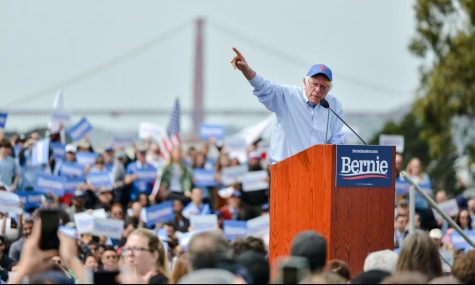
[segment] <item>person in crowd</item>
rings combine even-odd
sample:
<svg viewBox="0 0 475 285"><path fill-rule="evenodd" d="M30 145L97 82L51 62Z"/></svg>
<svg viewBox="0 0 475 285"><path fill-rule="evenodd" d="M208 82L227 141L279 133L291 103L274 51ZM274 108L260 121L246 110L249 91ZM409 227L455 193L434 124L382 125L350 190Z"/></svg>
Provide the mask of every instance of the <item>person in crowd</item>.
<svg viewBox="0 0 475 285"><path fill-rule="evenodd" d="M398 254L391 250L385 249L387 250L382 250L373 252L369 254L365 259L363 270L365 271L378 270L382 270L391 273L395 273L398 260Z"/></svg>
<svg viewBox="0 0 475 285"><path fill-rule="evenodd" d="M10 247L9 256L12 260L17 261L19 261L23 248L26 239L28 239L32 232L33 226L33 220L31 220L27 219L23 221L22 230L22 237L13 243Z"/></svg>
<svg viewBox="0 0 475 285"><path fill-rule="evenodd" d="M101 258L101 265L102 263L101 270L104 271L110 271L108 272L117 271L119 268L119 257L116 251L113 247L107 246L104 251Z"/></svg>
<svg viewBox="0 0 475 285"><path fill-rule="evenodd" d="M400 252L396 272L417 271L429 277L430 279L442 276L442 268L441 261L439 257L439 251L437 247L426 232L417 229L415 232L410 234L405 240Z"/></svg>
<svg viewBox="0 0 475 285"><path fill-rule="evenodd" d="M193 188L191 192L191 202L184 208L182 213L185 218L189 219L193 216L198 215L206 215L211 214L211 209L208 203L203 203L203 196L202 192L200 188Z"/></svg>
<svg viewBox="0 0 475 285"><path fill-rule="evenodd" d="M193 236L190 241L188 250L190 263L192 270L206 269L211 268L220 268L224 264L229 264L232 259L232 251L229 243L224 234L218 231L208 231L199 233Z"/></svg>
<svg viewBox="0 0 475 285"><path fill-rule="evenodd" d="M185 161L182 157L182 153L181 148L175 147L171 153L171 161L164 168L160 188L161 193L161 197L167 199L185 199L191 197L192 177L192 173L190 169L185 165Z"/></svg>
<svg viewBox="0 0 475 285"><path fill-rule="evenodd" d="M20 284L25 277L30 277L30 281L36 280L35 275L49 272L50 271L45 272L50 264L48 261L59 253L62 265L70 270L75 277L77 283L83 284L87 283L86 276L86 272L84 266L78 257L78 251L77 244L75 240L63 234L58 234L60 242L59 250L50 250L42 251L39 247L41 236L41 220L36 220L32 231L29 238L24 243L24 248L13 278L8 282L11 284ZM72 284L70 281L68 284Z"/></svg>
<svg viewBox="0 0 475 285"><path fill-rule="evenodd" d="M314 231L304 231L295 236L292 242L290 255L300 257L306 258L309 262L310 268L311 273L313 274L322 272L326 264L327 250L327 244L326 240L323 236L318 233Z"/></svg>
<svg viewBox="0 0 475 285"><path fill-rule="evenodd" d="M461 282L467 284L475 284L475 250L471 250L461 254L455 259L452 269L452 275L457 278Z"/></svg>
<svg viewBox="0 0 475 285"><path fill-rule="evenodd" d="M220 211L224 220L245 220L245 211L244 209L241 205L241 192L237 191L234 191L231 195L231 197L227 199L227 204L220 209Z"/></svg>
<svg viewBox="0 0 475 285"><path fill-rule="evenodd" d="M325 267L323 271L326 272L331 272L337 274L346 280L350 280L350 271L349 267L347 263L341 260L335 259L329 261L329 262Z"/></svg>
<svg viewBox="0 0 475 285"><path fill-rule="evenodd" d="M254 94L265 107L276 114L278 123L273 134L274 139L270 151L270 162L274 164L316 144L344 144L345 134L343 130L343 122L332 114L328 117L330 111L325 109L320 103L322 99L326 99L332 108L339 116L343 118L343 111L340 103L334 96L329 94L332 87L333 78L331 69L322 64L316 64L311 67L303 80L303 88L294 86L278 85L261 77L251 68L240 51L233 49L236 55L231 62L235 68L239 69L254 89ZM326 133L327 127L327 122L329 127Z"/></svg>
<svg viewBox="0 0 475 285"><path fill-rule="evenodd" d="M156 143L152 143L146 155L146 160L147 162L158 170L161 171L161 170L165 164L165 162L162 157L161 154L160 146Z"/></svg>
<svg viewBox="0 0 475 285"><path fill-rule="evenodd" d="M270 278L270 268L269 263L264 254L262 253L251 250L248 250L237 256L236 261L239 265L243 266L247 270L249 274L252 279L252 284L269 284Z"/></svg>
<svg viewBox="0 0 475 285"><path fill-rule="evenodd" d="M424 170L423 164L419 158L414 157L408 162L406 170L406 174L426 192L427 194L432 195L431 183L428 174ZM421 211L422 210L427 210L428 206L427 202L416 192L416 209Z"/></svg>
<svg viewBox="0 0 475 285"><path fill-rule="evenodd" d="M472 221L469 210L467 209L461 209L458 214L455 221L456 221L457 225L464 230L472 230Z"/></svg>
<svg viewBox="0 0 475 285"><path fill-rule="evenodd" d="M173 208L174 216L173 225L176 231L183 232L181 233L188 232L190 225L190 220L185 217L182 214L184 207L183 201L179 199L175 199L174 201L173 199Z"/></svg>
<svg viewBox="0 0 475 285"><path fill-rule="evenodd" d="M154 233L145 229L137 229L129 235L126 244L122 249L122 253L124 257L125 265L132 275L139 279L151 284L167 284L170 278L168 262L166 256L164 247L162 243Z"/></svg>
<svg viewBox="0 0 475 285"><path fill-rule="evenodd" d="M438 248L442 266L444 272L450 272L452 267L454 258L452 253L444 247L444 245L442 241L443 234L441 230L437 228L433 228L429 233L429 235L436 246Z"/></svg>
<svg viewBox="0 0 475 285"><path fill-rule="evenodd" d="M475 228L475 198L472 198L467 201L467 207L469 211L472 221L472 228Z"/></svg>
<svg viewBox="0 0 475 285"><path fill-rule="evenodd" d="M242 254L247 251L251 251L263 254L265 256L267 256L268 252L267 247L264 242L261 238L253 237L254 236L250 236L243 238L239 238L233 241L231 245L233 250L233 256L236 257L240 256Z"/></svg>
<svg viewBox="0 0 475 285"><path fill-rule="evenodd" d="M96 258L92 255L90 254L86 254L84 258L84 267L92 272L97 272L99 268L99 263L98 263Z"/></svg>
<svg viewBox="0 0 475 285"><path fill-rule="evenodd" d="M104 209L105 211L109 211L114 201L113 189L111 188L100 188L95 194L99 197L98 198L93 208L94 209Z"/></svg>
<svg viewBox="0 0 475 285"><path fill-rule="evenodd" d="M127 167L125 181L124 179L126 185L131 185L130 201L135 201L139 193L146 192L144 193L150 194L152 189L152 184L156 179L156 174L157 170L153 166L146 162L146 155L147 149L144 145L140 145L137 149L136 154L136 161L129 164ZM144 172L151 173L155 173L155 177L142 177Z"/></svg>
<svg viewBox="0 0 475 285"><path fill-rule="evenodd" d="M74 215L78 213L80 213L86 211L86 206L85 208L86 203L87 195L86 197L86 192L78 190L74 192L74 195L72 199L72 205L65 210L67 214L68 214L71 221L74 221Z"/></svg>
<svg viewBox="0 0 475 285"><path fill-rule="evenodd" d="M5 185L6 189L11 192L16 190L19 184L20 180L20 171L16 163L14 158L10 155L8 149L12 147L11 143L6 139L0 140L0 185Z"/></svg>
<svg viewBox="0 0 475 285"><path fill-rule="evenodd" d="M6 241L4 237L0 235L0 279L4 281L5 283L8 279L8 272L11 271L12 266L15 262L10 258L8 257L6 249L7 249Z"/></svg>
<svg viewBox="0 0 475 285"><path fill-rule="evenodd" d="M395 249L399 249L402 247L403 243L407 236L408 236L409 232L407 229L408 219L408 217L403 215L397 215L395 219L394 241Z"/></svg>

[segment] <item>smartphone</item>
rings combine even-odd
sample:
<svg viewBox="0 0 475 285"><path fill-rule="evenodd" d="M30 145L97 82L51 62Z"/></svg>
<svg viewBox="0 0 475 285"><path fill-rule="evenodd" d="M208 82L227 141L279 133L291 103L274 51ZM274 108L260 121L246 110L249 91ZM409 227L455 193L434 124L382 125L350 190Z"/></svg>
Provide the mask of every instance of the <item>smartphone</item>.
<svg viewBox="0 0 475 285"><path fill-rule="evenodd" d="M56 209L43 209L39 212L41 221L41 230L40 249L43 250L59 249L59 239L57 234L60 220L59 211Z"/></svg>
<svg viewBox="0 0 475 285"><path fill-rule="evenodd" d="M93 284L119 284L116 279L119 274L119 271L99 271L93 273Z"/></svg>

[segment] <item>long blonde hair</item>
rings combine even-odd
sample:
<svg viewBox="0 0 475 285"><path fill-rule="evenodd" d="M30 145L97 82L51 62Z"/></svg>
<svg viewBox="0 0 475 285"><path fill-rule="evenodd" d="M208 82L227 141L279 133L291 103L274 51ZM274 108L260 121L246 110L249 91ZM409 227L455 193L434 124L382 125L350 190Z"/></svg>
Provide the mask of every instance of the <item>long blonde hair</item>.
<svg viewBox="0 0 475 285"><path fill-rule="evenodd" d="M152 253L157 252L158 256L156 267L157 272L165 276L170 280L170 271L165 249L163 244L155 234L149 230L141 228L134 231L128 236L135 235L148 239L148 247Z"/></svg>

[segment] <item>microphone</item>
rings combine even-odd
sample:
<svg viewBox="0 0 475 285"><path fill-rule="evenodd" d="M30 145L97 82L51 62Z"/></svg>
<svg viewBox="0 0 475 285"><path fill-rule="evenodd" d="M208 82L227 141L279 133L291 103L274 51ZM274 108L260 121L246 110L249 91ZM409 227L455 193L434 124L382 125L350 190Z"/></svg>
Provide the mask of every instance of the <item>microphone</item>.
<svg viewBox="0 0 475 285"><path fill-rule="evenodd" d="M329 102L324 98L323 97L320 101L320 105L325 108L328 109L350 129L366 146L367 144L352 128L331 108L330 107ZM328 130L328 119L327 121L327 132Z"/></svg>

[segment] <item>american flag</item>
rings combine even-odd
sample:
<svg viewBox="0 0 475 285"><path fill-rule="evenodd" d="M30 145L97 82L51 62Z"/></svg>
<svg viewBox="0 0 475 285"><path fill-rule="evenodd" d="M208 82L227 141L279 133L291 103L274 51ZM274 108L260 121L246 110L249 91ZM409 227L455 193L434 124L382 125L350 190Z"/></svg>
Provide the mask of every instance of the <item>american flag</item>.
<svg viewBox="0 0 475 285"><path fill-rule="evenodd" d="M171 152L173 148L181 145L180 126L180 113L181 113L179 101L180 100L176 99L170 118L167 128L167 135L162 138L161 142L161 155L164 160L168 160Z"/></svg>

